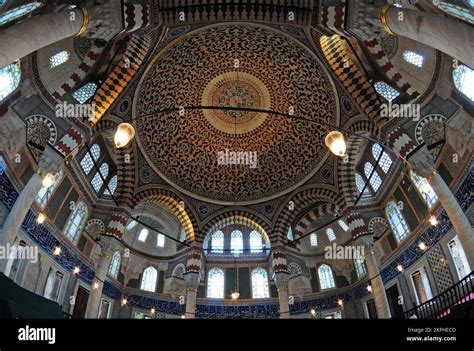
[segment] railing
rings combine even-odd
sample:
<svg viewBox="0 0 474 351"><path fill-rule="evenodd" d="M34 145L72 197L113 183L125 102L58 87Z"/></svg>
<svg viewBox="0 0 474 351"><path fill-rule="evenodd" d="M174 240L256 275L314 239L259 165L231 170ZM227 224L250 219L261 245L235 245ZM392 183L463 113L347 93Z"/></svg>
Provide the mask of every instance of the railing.
<svg viewBox="0 0 474 351"><path fill-rule="evenodd" d="M408 319L412 318L427 319L439 319L450 315L454 306L460 305L469 301L474 300L474 271L473 271L454 285L437 296L426 302L414 308L403 313L403 318Z"/></svg>

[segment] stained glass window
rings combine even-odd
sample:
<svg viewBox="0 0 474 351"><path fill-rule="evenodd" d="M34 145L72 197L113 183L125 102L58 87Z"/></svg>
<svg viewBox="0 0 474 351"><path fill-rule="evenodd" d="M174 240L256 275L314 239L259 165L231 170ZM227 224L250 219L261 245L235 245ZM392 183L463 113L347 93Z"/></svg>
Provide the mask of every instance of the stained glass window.
<svg viewBox="0 0 474 351"><path fill-rule="evenodd" d="M75 242L83 228L85 224L88 215L88 211L87 207L83 202L79 202L76 206L71 215L66 225L65 234L72 242Z"/></svg>
<svg viewBox="0 0 474 351"><path fill-rule="evenodd" d="M118 179L117 175L114 175L110 180L108 184L108 190L107 187L104 191L104 194L107 195L114 194L117 187L117 179ZM110 193L109 191L110 188Z"/></svg>
<svg viewBox="0 0 474 351"><path fill-rule="evenodd" d="M209 271L208 275L207 294L207 298L224 298L224 273L222 269L218 268L213 268Z"/></svg>
<svg viewBox="0 0 474 351"><path fill-rule="evenodd" d="M436 6L441 10L451 15L469 23L474 25L474 16L473 12L466 8L453 4L444 1L434 0L433 3ZM471 0L467 1L472 8L474 6L474 2Z"/></svg>
<svg viewBox="0 0 474 351"><path fill-rule="evenodd" d="M88 151L85 155L81 161L81 166L85 174L88 175L94 166L93 159L96 163L100 156L100 148L98 144L94 144L90 149L90 154Z"/></svg>
<svg viewBox="0 0 474 351"><path fill-rule="evenodd" d="M338 222L339 226L346 232L350 229L349 228L345 221L341 219L339 219Z"/></svg>
<svg viewBox="0 0 474 351"><path fill-rule="evenodd" d="M93 83L87 83L87 84L83 86L74 92L72 95L79 103L83 104L93 97L94 94L97 89L97 84Z"/></svg>
<svg viewBox="0 0 474 351"><path fill-rule="evenodd" d="M395 203L392 201L387 204L386 208L386 212L387 218L391 227L397 238L400 241L408 235L409 231L408 226L400 210Z"/></svg>
<svg viewBox="0 0 474 351"><path fill-rule="evenodd" d="M311 235L310 233L310 245L314 247L318 245L317 235L316 233L312 233Z"/></svg>
<svg viewBox="0 0 474 351"><path fill-rule="evenodd" d="M55 175L55 181L52 186L47 189L42 187L39 191L36 197L36 200L38 204L39 204L41 208L44 208L49 200L51 200L51 197L53 193L58 186L61 181L63 176L63 172L61 168Z"/></svg>
<svg viewBox="0 0 474 351"><path fill-rule="evenodd" d="M326 235L327 235L329 241L333 241L336 240L336 236L334 230L332 228L328 228L326 231Z"/></svg>
<svg viewBox="0 0 474 351"><path fill-rule="evenodd" d="M262 238L261 234L257 231L255 230L251 232L249 236L249 244L251 253L260 253L263 251Z"/></svg>
<svg viewBox="0 0 474 351"><path fill-rule="evenodd" d="M356 172L355 175L355 179L357 188L359 193L363 191L361 190L364 189L365 183L365 181L360 174ZM366 196L370 195L370 191L367 186L364 191L364 196Z"/></svg>
<svg viewBox="0 0 474 351"><path fill-rule="evenodd" d="M213 233L211 237L211 252L214 253L223 253L224 247L224 235L222 231L217 231Z"/></svg>
<svg viewBox="0 0 474 351"><path fill-rule="evenodd" d="M158 272L155 268L150 266L151 267L147 267L143 272L143 275L141 283L141 289L147 291L155 292L157 279Z"/></svg>
<svg viewBox="0 0 474 351"><path fill-rule="evenodd" d="M231 252L234 254L241 254L243 251L243 239L242 232L238 231L239 230L234 230L231 234Z"/></svg>
<svg viewBox="0 0 474 351"><path fill-rule="evenodd" d="M332 270L331 269L328 265L324 264L322 264L318 269L318 273L321 290L335 287L334 279Z"/></svg>
<svg viewBox="0 0 474 351"><path fill-rule="evenodd" d="M262 268L257 268L252 271L252 297L255 298L268 298L269 296L269 290L268 275L266 270Z"/></svg>
<svg viewBox="0 0 474 351"><path fill-rule="evenodd" d="M412 170L410 170L410 176L413 182L417 188L426 204L427 204L429 208L431 208L437 200L438 198L436 194L431 186L426 179L421 177L416 173Z"/></svg>
<svg viewBox="0 0 474 351"><path fill-rule="evenodd" d="M21 77L21 73L20 62L18 61L11 64L1 69L0 70L0 101L4 100L5 98L17 89L20 83Z"/></svg>
<svg viewBox="0 0 474 351"><path fill-rule="evenodd" d="M409 63L416 66L420 68L423 66L424 57L421 55L409 50L405 50L402 55L403 59Z"/></svg>
<svg viewBox="0 0 474 351"><path fill-rule="evenodd" d="M69 60L70 55L68 51L62 51L50 57L49 64L49 68L52 69L63 64Z"/></svg>
<svg viewBox="0 0 474 351"><path fill-rule="evenodd" d="M118 275L120 269L121 259L120 253L119 251L115 251L113 255L110 263L108 272L110 276L116 279Z"/></svg>
<svg viewBox="0 0 474 351"><path fill-rule="evenodd" d="M91 185L98 194L103 185L104 184L104 180L102 179L106 179L108 175L109 169L109 167L107 163L103 163L100 167L98 172L96 173L91 182Z"/></svg>
<svg viewBox="0 0 474 351"><path fill-rule="evenodd" d="M161 247L160 248L164 247L165 241L165 236L162 234L157 234L157 247Z"/></svg>
<svg viewBox="0 0 474 351"><path fill-rule="evenodd" d="M355 258L354 260L355 270L356 268L357 277L362 277L365 273L366 275L366 269L365 265L364 260L363 258Z"/></svg>
<svg viewBox="0 0 474 351"><path fill-rule="evenodd" d="M387 173L390 168L392 164L392 160L391 159L386 152L383 151L381 146L378 144L373 144L372 149L372 154L375 161L377 161L381 153L382 153L379 163L380 168L382 169L384 173Z"/></svg>
<svg viewBox="0 0 474 351"><path fill-rule="evenodd" d="M373 165L369 162L367 162L364 167L364 171L366 176L370 183L374 192L378 191L382 183L382 180L376 170L372 173L373 167ZM371 177L371 173L373 177Z"/></svg>
<svg viewBox="0 0 474 351"><path fill-rule="evenodd" d="M0 27L9 22L13 21L30 13L35 10L40 6L41 6L41 3L37 2L33 2L33 3L26 4L12 9L6 12L0 16Z"/></svg>
<svg viewBox="0 0 474 351"><path fill-rule="evenodd" d="M141 242L145 242L149 233L149 230L145 228L143 228L140 232L138 239Z"/></svg>
<svg viewBox="0 0 474 351"><path fill-rule="evenodd" d="M380 95L388 101L390 102L392 101L399 96L399 92L395 89L386 83L384 82L377 82L373 85L378 94Z"/></svg>
<svg viewBox="0 0 474 351"><path fill-rule="evenodd" d="M474 71L468 67L464 65L460 65L453 70L453 78L456 89L458 90L469 99L474 102L474 84L471 82L474 82Z"/></svg>

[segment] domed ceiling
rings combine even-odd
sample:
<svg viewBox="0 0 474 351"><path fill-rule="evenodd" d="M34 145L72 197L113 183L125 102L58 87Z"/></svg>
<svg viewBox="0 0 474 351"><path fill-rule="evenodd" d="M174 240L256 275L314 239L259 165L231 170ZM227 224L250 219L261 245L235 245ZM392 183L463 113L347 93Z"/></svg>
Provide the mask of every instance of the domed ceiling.
<svg viewBox="0 0 474 351"><path fill-rule="evenodd" d="M269 28L255 25L223 24L198 30L177 39L159 52L145 73L139 85L134 103L134 122L137 132L137 142L150 165L173 186L186 194L215 203L245 203L272 198L292 190L310 178L329 155L323 141L328 129L317 125L265 113L222 110L187 110L183 113L158 113L162 110L184 106L223 106L255 108L287 113L293 110L295 115L335 125L339 124L339 108L336 90L325 68L316 56L298 42L285 34ZM225 165L218 163L218 154L227 150L234 152L256 152L257 166L231 164Z"/></svg>

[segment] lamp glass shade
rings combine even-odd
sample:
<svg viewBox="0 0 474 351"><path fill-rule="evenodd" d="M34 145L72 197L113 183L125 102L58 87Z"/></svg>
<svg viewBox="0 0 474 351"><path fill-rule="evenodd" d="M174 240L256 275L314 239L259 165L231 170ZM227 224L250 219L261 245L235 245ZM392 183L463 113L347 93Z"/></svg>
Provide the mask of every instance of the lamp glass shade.
<svg viewBox="0 0 474 351"><path fill-rule="evenodd" d="M134 138L135 134L135 130L133 126L131 124L127 123L122 123L118 125L114 138L115 147L120 148L124 147Z"/></svg>
<svg viewBox="0 0 474 351"><path fill-rule="evenodd" d="M240 294L239 292L234 292L231 294L232 298L232 299L237 300L239 298Z"/></svg>
<svg viewBox="0 0 474 351"><path fill-rule="evenodd" d="M56 179L55 175L51 174L52 173L47 173L44 177L42 181L42 187L46 189L50 188L54 183Z"/></svg>
<svg viewBox="0 0 474 351"><path fill-rule="evenodd" d="M45 214L41 213L39 213L36 219L36 223L39 224L45 223L43 222L47 219L46 218Z"/></svg>
<svg viewBox="0 0 474 351"><path fill-rule="evenodd" d="M331 152L337 156L341 157L344 156L346 149L346 145L343 134L341 132L337 131L332 131L326 136L325 141L326 146L330 149Z"/></svg>

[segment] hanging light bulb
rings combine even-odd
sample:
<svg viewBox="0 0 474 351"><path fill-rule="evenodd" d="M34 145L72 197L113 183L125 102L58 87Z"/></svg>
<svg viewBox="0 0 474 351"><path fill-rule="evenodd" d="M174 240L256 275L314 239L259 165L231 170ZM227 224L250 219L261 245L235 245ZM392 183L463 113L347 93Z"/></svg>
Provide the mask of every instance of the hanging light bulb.
<svg viewBox="0 0 474 351"><path fill-rule="evenodd" d="M155 314L155 308L151 308L150 312L152 313L150 314Z"/></svg>
<svg viewBox="0 0 474 351"><path fill-rule="evenodd" d="M342 307L343 305L343 301L344 300L340 299L337 301L338 305Z"/></svg>
<svg viewBox="0 0 474 351"><path fill-rule="evenodd" d="M367 290L369 293L372 292L372 287L373 286L369 285L367 286Z"/></svg>
<svg viewBox="0 0 474 351"><path fill-rule="evenodd" d="M53 253L55 256L59 256L61 253L61 247L57 246L57 248L56 246Z"/></svg>
<svg viewBox="0 0 474 351"><path fill-rule="evenodd" d="M127 123L122 123L118 125L114 138L114 143L117 148L121 148L125 146L134 138L135 134L135 130L133 126L131 124Z"/></svg>
<svg viewBox="0 0 474 351"><path fill-rule="evenodd" d="M240 294L240 293L236 291L232 293L231 296L233 300L237 300L239 298Z"/></svg>
<svg viewBox="0 0 474 351"><path fill-rule="evenodd" d="M52 173L47 173L44 177L42 181L42 187L46 189L50 188L54 183L56 179L55 175L51 174Z"/></svg>
<svg viewBox="0 0 474 351"><path fill-rule="evenodd" d="M44 213L39 213L36 219L36 223L39 224L41 224L45 222L46 218L46 217Z"/></svg>
<svg viewBox="0 0 474 351"><path fill-rule="evenodd" d="M181 319L185 319L187 317L185 315L181 315Z"/></svg>
<svg viewBox="0 0 474 351"><path fill-rule="evenodd" d="M98 282L95 282L94 285L94 289L98 289L99 287L99 286Z"/></svg>
<svg viewBox="0 0 474 351"><path fill-rule="evenodd" d="M314 316L316 315L316 310L315 309L311 309L311 315Z"/></svg>
<svg viewBox="0 0 474 351"><path fill-rule="evenodd" d="M397 265L396 269L400 272L404 271L403 270L403 266L400 264L398 265Z"/></svg>
<svg viewBox="0 0 474 351"><path fill-rule="evenodd" d="M326 146L330 149L331 152L337 156L341 157L344 156L346 149L346 145L343 134L341 132L337 131L332 131L326 136L325 141Z"/></svg>
<svg viewBox="0 0 474 351"><path fill-rule="evenodd" d="M429 221L432 226L437 226L439 222L438 222L437 218L433 215L432 215L429 217Z"/></svg>
<svg viewBox="0 0 474 351"><path fill-rule="evenodd" d="M78 274L80 272L80 268L76 266L73 271L73 274Z"/></svg>
<svg viewBox="0 0 474 351"><path fill-rule="evenodd" d="M126 298L123 298L121 302L122 307L123 306L127 304L128 302Z"/></svg>
<svg viewBox="0 0 474 351"><path fill-rule="evenodd" d="M418 245L419 249L423 251L427 250L427 247L425 243L424 242L420 242Z"/></svg>

